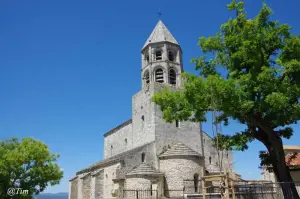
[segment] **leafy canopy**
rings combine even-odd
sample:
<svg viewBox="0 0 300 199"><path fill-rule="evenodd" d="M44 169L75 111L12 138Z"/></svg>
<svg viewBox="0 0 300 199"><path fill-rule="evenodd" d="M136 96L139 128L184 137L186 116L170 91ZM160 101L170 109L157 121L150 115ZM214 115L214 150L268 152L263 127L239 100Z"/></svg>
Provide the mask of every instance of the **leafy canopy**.
<svg viewBox="0 0 300 199"><path fill-rule="evenodd" d="M236 120L243 124L247 125L247 129L232 136L224 135L219 138L223 148L230 149L244 150L248 148L247 143L255 139L262 141L266 131L271 130L281 137L290 138L294 130L286 126L295 123L300 119L300 107L299 103L300 89L300 37L290 33L291 28L287 25L270 20L271 10L265 3L255 18L247 19L243 2L234 0L227 6L229 11L234 11L236 15L221 26L220 31L215 35L207 38L201 37L198 44L205 55L193 60L200 75L184 73L182 77L185 81L182 91L170 92L166 89L154 95L153 101L158 104L163 112L163 117L168 123L177 120L205 121L205 113L212 110L220 111L221 115L217 119L218 123L223 121L227 125L229 119Z"/></svg>
<svg viewBox="0 0 300 199"><path fill-rule="evenodd" d="M52 185L58 184L60 180L63 176L63 172L60 168L55 162L59 156L59 155L51 153L48 148L47 145L31 138L24 138L20 143L17 138L13 138L5 141L0 141L0 198L10 198L7 194L7 188L16 188L20 187L24 190L28 190L29 192L28 196L23 196L25 199L26 197L30 198L32 194L38 194L44 190L49 184Z"/></svg>

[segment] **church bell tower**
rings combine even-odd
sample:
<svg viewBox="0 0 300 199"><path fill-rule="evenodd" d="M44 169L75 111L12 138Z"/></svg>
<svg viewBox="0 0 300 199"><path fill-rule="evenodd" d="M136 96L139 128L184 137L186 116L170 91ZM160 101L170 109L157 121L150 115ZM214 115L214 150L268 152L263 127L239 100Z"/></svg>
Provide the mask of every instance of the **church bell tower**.
<svg viewBox="0 0 300 199"><path fill-rule="evenodd" d="M166 27L160 19L149 37L144 45L142 49L142 86L143 88L154 82L163 83L169 84L178 87L181 83L179 76L183 72L182 59L182 52L181 48L176 40Z"/></svg>
<svg viewBox="0 0 300 199"><path fill-rule="evenodd" d="M165 149L167 147L180 142L184 144L200 154L202 154L200 128L199 124L195 123L175 121L174 123L167 123L163 120L163 116L159 106L155 104L152 100L153 95L163 89L166 88L172 91L176 91L180 89L182 85L182 81L180 77L183 71L182 56L182 51L179 44L161 20L159 20L151 34L146 41L141 51L142 61L142 68L141 72L142 84L142 89L132 97L132 139L133 147L141 146L147 143L155 142L155 150L157 155L161 154Z"/></svg>

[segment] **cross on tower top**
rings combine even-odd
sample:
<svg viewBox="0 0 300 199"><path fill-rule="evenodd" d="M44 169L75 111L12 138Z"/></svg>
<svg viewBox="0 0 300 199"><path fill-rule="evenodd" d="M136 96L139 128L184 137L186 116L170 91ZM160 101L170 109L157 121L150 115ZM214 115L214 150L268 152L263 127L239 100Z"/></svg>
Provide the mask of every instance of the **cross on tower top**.
<svg viewBox="0 0 300 199"><path fill-rule="evenodd" d="M161 19L162 13L160 9L159 9L158 13L156 14L158 14L158 18Z"/></svg>

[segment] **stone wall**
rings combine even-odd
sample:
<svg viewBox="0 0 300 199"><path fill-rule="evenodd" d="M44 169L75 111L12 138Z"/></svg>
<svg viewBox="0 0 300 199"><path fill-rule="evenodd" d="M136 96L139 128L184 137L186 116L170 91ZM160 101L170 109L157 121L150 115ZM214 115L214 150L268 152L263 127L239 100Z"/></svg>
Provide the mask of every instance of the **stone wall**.
<svg viewBox="0 0 300 199"><path fill-rule="evenodd" d="M146 70L149 71L150 77L150 83L156 82L155 81L155 72L157 68L161 68L163 70L164 74L164 81L165 83L169 83L169 75L168 73L171 68L175 70L177 75L177 83L178 87L180 84L179 75L182 73L183 69L182 65L181 52L177 45L171 44L164 44L158 43L160 44L151 44L147 50L150 56L149 58L150 58L149 62L144 60L142 55L142 74L141 78L143 79ZM156 50L162 50L162 60L155 60L155 54ZM174 61L169 61L168 58L168 51L172 51L174 56ZM142 85L143 89L146 85L147 86L145 81L142 81Z"/></svg>
<svg viewBox="0 0 300 199"><path fill-rule="evenodd" d="M218 169L219 168L218 163L219 165L218 160L217 150L214 145L213 142L212 138L205 133L203 133L203 145L204 149L205 163L206 167ZM222 163L223 161L223 168L233 167L232 162L233 164L233 156L232 151L224 151L223 154ZM210 162L209 157L211 157L211 164ZM222 157L222 155L220 152L220 156Z"/></svg>
<svg viewBox="0 0 300 199"><path fill-rule="evenodd" d="M147 190L151 189L151 184L152 186L151 180L154 178L148 177L138 177L134 178L127 178L125 182L125 190L134 190L139 189L139 190L143 189L147 189Z"/></svg>
<svg viewBox="0 0 300 199"><path fill-rule="evenodd" d="M128 123L128 124L124 126L112 133L104 137L104 158L107 158L112 156L123 152L128 150L132 149L133 143L132 136L132 123Z"/></svg>
<svg viewBox="0 0 300 199"><path fill-rule="evenodd" d="M92 192L91 179L91 175L89 174L85 176L82 180L82 197L83 195L82 199L91 199Z"/></svg>
<svg viewBox="0 0 300 199"><path fill-rule="evenodd" d="M153 104L151 101L151 95L149 91L142 90L132 97L132 114L133 136L133 147L137 147L153 141L154 141L154 123L153 119L154 117Z"/></svg>
<svg viewBox="0 0 300 199"><path fill-rule="evenodd" d="M121 163L116 163L118 164L115 164L108 166L104 168L104 192L103 197L106 198L113 198L111 192L113 188L113 184L114 184L112 180L116 177L116 171L118 166L119 168L120 164Z"/></svg>
<svg viewBox="0 0 300 199"><path fill-rule="evenodd" d="M202 135L200 129L200 123L184 122L179 122L179 126L177 128L175 122L171 123L168 123L163 120L163 116L159 106L155 104L155 130L156 150L158 155L162 153L164 148L180 142L202 155ZM155 83L154 88L155 92L162 90L166 85ZM178 89L170 85L166 87L171 91L175 91Z"/></svg>
<svg viewBox="0 0 300 199"><path fill-rule="evenodd" d="M101 199L103 198L104 188L104 171L103 169L93 177L95 177L95 199Z"/></svg>
<svg viewBox="0 0 300 199"><path fill-rule="evenodd" d="M78 199L78 178L70 182L71 184L71 192L68 194L70 194L70 198L73 199Z"/></svg>
<svg viewBox="0 0 300 199"><path fill-rule="evenodd" d="M175 159L171 158L161 159L160 162L160 171L164 173L165 179L165 185L164 189L167 190L183 190L184 184L184 180L190 179L194 179L194 174L198 174L199 179L202 175L203 177L204 169L204 164L203 160L199 159L200 158L177 157ZM182 194L182 192L170 192L170 197L178 195L178 194Z"/></svg>
<svg viewBox="0 0 300 199"><path fill-rule="evenodd" d="M150 165L154 168L158 168L156 155L155 152L155 143L153 142L151 143L145 145L145 146L137 148L137 150L135 150L131 153L127 155L127 156L123 158L123 164L120 165L120 169L118 171L118 177L121 178L125 178L125 175L136 167L140 165L142 162L142 155L144 152L145 156L145 162L149 165Z"/></svg>

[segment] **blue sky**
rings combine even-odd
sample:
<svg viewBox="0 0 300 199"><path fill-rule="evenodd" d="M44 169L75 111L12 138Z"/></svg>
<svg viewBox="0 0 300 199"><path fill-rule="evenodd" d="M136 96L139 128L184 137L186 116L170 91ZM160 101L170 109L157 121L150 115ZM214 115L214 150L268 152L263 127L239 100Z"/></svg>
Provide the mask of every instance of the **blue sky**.
<svg viewBox="0 0 300 199"><path fill-rule="evenodd" d="M103 155L103 134L131 117L131 97L141 88L140 69L141 65L140 54L141 48L156 24L158 19L157 13L161 8L163 21L180 44L184 52L183 56L185 71L194 72L194 66L189 60L202 54L197 45L199 36L207 36L215 34L230 15L225 6L229 1L206 0L174 1L161 0L145 1L135 0L123 1L119 0L101 1L92 0L88 1L66 0L29 0L25 1L7 0L1 0L0 6L0 140L12 137L32 137L46 143L52 152L62 154L58 162L64 170L65 174L61 184L47 189L46 192L63 192L68 191L68 180L78 171L102 159ZM247 152L235 152L235 171L242 174L245 179L260 179L258 151L264 148L260 143L254 141ZM268 0L269 4L274 11L273 18L292 26L294 33L300 34L299 13L300 1L296 0L272 1ZM259 0L246 0L246 9L251 18L259 11L262 4ZM296 133L291 140L284 140L284 144L295 145L300 145L299 125L294 125ZM223 127L224 133L231 133L242 130L243 126L233 122L229 127ZM204 126L204 130L211 135L211 125L210 120Z"/></svg>

